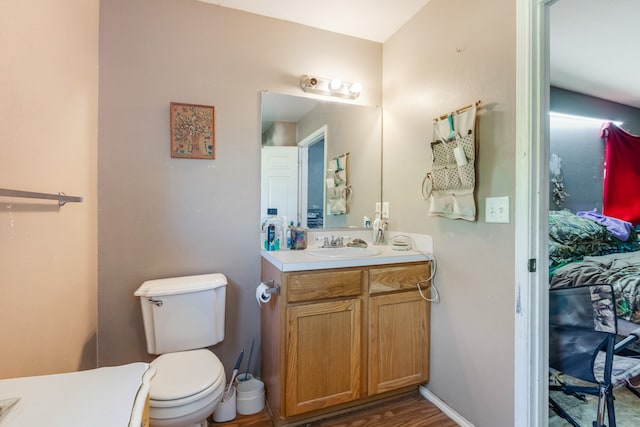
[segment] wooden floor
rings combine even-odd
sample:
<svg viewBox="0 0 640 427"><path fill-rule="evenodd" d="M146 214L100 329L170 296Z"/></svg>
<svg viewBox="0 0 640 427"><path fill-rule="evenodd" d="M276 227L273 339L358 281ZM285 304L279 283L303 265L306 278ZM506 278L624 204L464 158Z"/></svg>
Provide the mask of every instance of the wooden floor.
<svg viewBox="0 0 640 427"><path fill-rule="evenodd" d="M416 393L393 400L380 405L357 411L337 417L313 422L304 426L310 427L457 427L456 423L450 419L431 403L423 398L417 391ZM224 423L212 423L210 427L273 427L266 410L257 414L245 416L239 415L232 421Z"/></svg>

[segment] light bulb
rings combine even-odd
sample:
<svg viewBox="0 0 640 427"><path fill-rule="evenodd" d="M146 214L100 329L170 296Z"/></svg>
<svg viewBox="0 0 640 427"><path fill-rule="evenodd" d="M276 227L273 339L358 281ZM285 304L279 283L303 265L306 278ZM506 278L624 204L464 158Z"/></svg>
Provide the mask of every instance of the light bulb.
<svg viewBox="0 0 640 427"><path fill-rule="evenodd" d="M358 94L361 92L362 88L361 84L360 84L356 82L352 84L349 90L351 94Z"/></svg>
<svg viewBox="0 0 640 427"><path fill-rule="evenodd" d="M329 86L330 90L336 91L342 87L342 83L341 80L337 79L334 79L330 81Z"/></svg>

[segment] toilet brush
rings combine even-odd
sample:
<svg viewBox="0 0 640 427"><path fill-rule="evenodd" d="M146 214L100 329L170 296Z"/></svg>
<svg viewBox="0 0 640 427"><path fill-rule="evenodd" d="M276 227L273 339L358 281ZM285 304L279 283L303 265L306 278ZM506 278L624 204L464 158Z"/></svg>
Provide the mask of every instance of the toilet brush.
<svg viewBox="0 0 640 427"><path fill-rule="evenodd" d="M243 379L244 377L243 381L248 379L248 376L250 368L252 358L254 347L255 342L255 338L253 338L250 350L249 357L246 370Z"/></svg>
<svg viewBox="0 0 640 427"><path fill-rule="evenodd" d="M223 395L222 401L226 401L228 398L229 393L231 390L232 385L237 375L243 356L244 350L242 350L237 359L233 370L231 379L228 386Z"/></svg>

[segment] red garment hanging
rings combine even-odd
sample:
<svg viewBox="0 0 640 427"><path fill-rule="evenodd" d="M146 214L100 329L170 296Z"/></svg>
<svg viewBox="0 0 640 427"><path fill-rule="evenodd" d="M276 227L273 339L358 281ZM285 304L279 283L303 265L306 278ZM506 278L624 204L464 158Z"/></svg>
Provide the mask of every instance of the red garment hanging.
<svg viewBox="0 0 640 427"><path fill-rule="evenodd" d="M630 222L635 225L640 223L640 136L632 135L612 123L608 123L603 126L602 136L605 140L605 155L603 197L603 214L609 216Z"/></svg>

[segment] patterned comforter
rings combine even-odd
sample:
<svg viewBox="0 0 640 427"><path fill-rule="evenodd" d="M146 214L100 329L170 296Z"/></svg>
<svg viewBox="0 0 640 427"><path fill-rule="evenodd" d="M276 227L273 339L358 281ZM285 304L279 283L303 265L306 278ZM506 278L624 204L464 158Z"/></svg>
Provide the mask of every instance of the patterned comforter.
<svg viewBox="0 0 640 427"><path fill-rule="evenodd" d="M612 284L615 293L618 317L635 323L640 323L640 242L636 231L632 229L628 240L622 241L617 238L601 223L574 214L566 210L549 212L549 249L550 287L562 287L592 284Z"/></svg>
<svg viewBox="0 0 640 427"><path fill-rule="evenodd" d="M582 262L574 262L559 268L554 272L550 280L550 287L565 287L592 284L611 284L614 290L617 306L617 317L636 323L640 323L640 251L599 256L585 256Z"/></svg>

